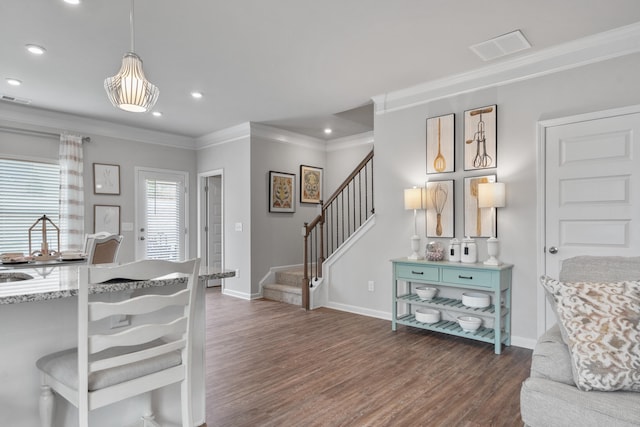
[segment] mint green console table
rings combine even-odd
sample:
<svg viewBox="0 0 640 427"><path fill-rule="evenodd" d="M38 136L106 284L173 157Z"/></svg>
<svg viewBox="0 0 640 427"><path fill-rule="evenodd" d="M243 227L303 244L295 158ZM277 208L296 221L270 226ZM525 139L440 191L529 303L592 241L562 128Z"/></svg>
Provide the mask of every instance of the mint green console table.
<svg viewBox="0 0 640 427"><path fill-rule="evenodd" d="M398 324L435 331L494 344L495 353L500 355L502 344L509 347L511 339L511 289L512 265L489 266L481 263L470 264L443 261L437 262L402 258L393 260L393 285L392 330L396 331ZM481 292L491 296L491 306L484 308L471 308L463 305L461 300L463 292ZM434 308L441 312L441 321L430 324L419 322L415 319L415 310L422 307ZM476 332L465 332L457 323L456 318L462 315L468 315L482 318L483 324ZM415 291L416 286L426 286L438 288L438 294L431 300L426 301L419 298Z"/></svg>

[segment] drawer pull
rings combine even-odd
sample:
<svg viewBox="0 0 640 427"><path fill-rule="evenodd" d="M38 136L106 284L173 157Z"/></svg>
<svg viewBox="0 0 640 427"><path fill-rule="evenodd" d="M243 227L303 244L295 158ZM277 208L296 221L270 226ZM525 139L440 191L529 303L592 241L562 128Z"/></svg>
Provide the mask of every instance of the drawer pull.
<svg viewBox="0 0 640 427"><path fill-rule="evenodd" d="M419 272L417 272L412 270L411 273L414 274L422 275L425 273L421 271Z"/></svg>
<svg viewBox="0 0 640 427"><path fill-rule="evenodd" d="M470 280L474 278L471 276L466 276L458 275L458 278L463 279L468 279Z"/></svg>

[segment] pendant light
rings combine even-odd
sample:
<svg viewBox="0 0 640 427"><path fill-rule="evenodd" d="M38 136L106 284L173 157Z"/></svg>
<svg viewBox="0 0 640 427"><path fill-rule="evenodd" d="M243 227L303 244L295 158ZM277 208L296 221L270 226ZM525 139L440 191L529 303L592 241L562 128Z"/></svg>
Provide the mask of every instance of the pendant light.
<svg viewBox="0 0 640 427"><path fill-rule="evenodd" d="M109 99L113 105L123 110L133 112L145 112L153 108L159 96L159 91L157 87L148 81L145 77L142 66L142 61L139 56L134 53L134 0L131 0L130 22L131 42L131 50L124 55L120 71L114 76L105 79L104 86Z"/></svg>

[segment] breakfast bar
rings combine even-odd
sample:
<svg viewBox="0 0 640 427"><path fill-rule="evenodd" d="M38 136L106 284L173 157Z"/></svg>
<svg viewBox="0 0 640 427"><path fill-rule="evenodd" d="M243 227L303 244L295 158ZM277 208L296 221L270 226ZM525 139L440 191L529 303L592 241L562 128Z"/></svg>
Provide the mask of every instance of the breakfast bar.
<svg viewBox="0 0 640 427"><path fill-rule="evenodd" d="M40 381L35 364L36 360L43 355L77 345L77 309L78 271L80 264L59 266L25 266L18 268L0 268L0 378L4 385L0 391L0 425L34 427L39 426L38 403ZM193 379L193 409L195 426L205 423L205 298L204 291L207 280L234 277L234 272L202 267L200 272L196 298L192 369ZM178 275L170 275L150 280L113 282L92 286L90 292L97 299L115 300L128 298L132 293L144 293L146 288L184 286L185 278ZM134 425L144 402L138 397L98 409L92 413L91 425L99 427ZM179 386L159 390L153 394L152 407L159 419L179 424L180 416L180 401ZM74 408L58 397L56 403L55 425L77 426L77 415Z"/></svg>

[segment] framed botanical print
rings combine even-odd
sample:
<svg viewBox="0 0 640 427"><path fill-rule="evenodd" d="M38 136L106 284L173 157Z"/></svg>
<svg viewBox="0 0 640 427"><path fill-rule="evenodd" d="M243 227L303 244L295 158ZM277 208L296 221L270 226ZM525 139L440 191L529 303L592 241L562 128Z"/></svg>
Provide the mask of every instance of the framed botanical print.
<svg viewBox="0 0 640 427"><path fill-rule="evenodd" d="M426 144L427 166L427 174L450 172L455 172L455 114L446 115L427 119L426 124Z"/></svg>
<svg viewBox="0 0 640 427"><path fill-rule="evenodd" d="M496 182L496 175L484 175L486 176L468 177L464 179L464 213L464 223L465 227L464 232L464 236L475 237L491 237L492 233L495 228L495 217L492 216L489 208L480 208L478 197L478 185L482 183L491 183Z"/></svg>
<svg viewBox="0 0 640 427"><path fill-rule="evenodd" d="M93 163L94 189L94 194L119 195L120 193L120 169L119 165L105 164Z"/></svg>
<svg viewBox="0 0 640 427"><path fill-rule="evenodd" d="M119 235L120 233L120 206L112 205L94 205L94 233L103 232Z"/></svg>
<svg viewBox="0 0 640 427"><path fill-rule="evenodd" d="M269 173L269 212L295 212L295 174L281 172L271 171Z"/></svg>
<svg viewBox="0 0 640 427"><path fill-rule="evenodd" d="M427 237L447 238L452 238L455 236L454 227L455 223L454 194L454 180L447 180L445 181L429 181L426 185L426 233Z"/></svg>
<svg viewBox="0 0 640 427"><path fill-rule="evenodd" d="M464 116L464 170L477 170L497 167L497 105L491 105L470 110L465 111Z"/></svg>
<svg viewBox="0 0 640 427"><path fill-rule="evenodd" d="M323 179L323 169L316 167L304 165L300 165L300 203L307 203L318 204L322 201Z"/></svg>

